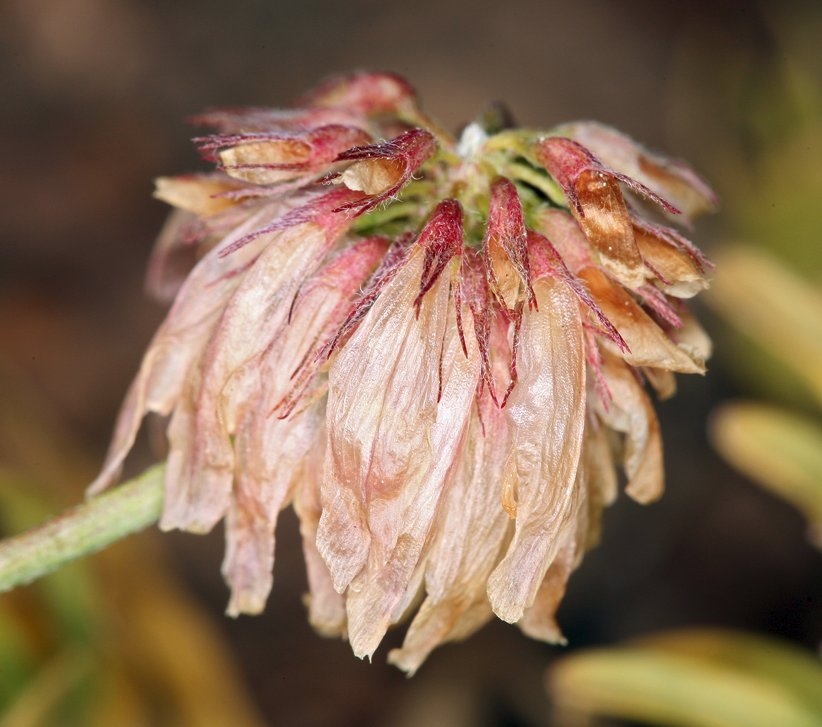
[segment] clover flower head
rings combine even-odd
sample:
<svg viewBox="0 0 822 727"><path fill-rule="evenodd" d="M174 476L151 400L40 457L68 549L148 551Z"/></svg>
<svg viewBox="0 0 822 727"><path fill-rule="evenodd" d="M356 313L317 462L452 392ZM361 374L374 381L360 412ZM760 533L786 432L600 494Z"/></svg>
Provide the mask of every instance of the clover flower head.
<svg viewBox="0 0 822 727"><path fill-rule="evenodd" d="M403 646L388 658L410 673L442 642L466 637L496 615L534 637L554 642L563 640L554 616L570 575L598 536L601 510L616 497L621 467L629 496L643 503L659 497L664 486L660 429L644 383L666 397L675 391L673 372L701 373L711 345L684 302L705 287L710 263L668 220L684 221L716 204L712 190L684 164L658 157L612 129L586 121L544 132L508 127L503 114L490 112L454 138L425 116L410 85L394 74L360 73L328 81L289 110L258 108L209 111L195 120L217 131L194 141L215 172L158 179L156 196L176 207L159 239L149 269L149 289L172 304L127 395L95 493L115 481L147 412L168 417L169 452L162 528L204 532L224 520L227 545L222 571L231 591L228 614L261 612L271 589L276 522L281 509L293 504L300 521L309 586L309 618L320 633L347 636L356 655L370 657L391 625L412 616Z"/></svg>

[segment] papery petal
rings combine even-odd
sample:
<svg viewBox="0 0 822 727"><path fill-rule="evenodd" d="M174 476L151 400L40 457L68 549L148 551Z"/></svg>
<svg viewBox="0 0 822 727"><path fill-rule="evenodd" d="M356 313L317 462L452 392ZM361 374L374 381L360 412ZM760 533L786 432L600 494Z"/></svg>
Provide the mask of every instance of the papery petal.
<svg viewBox="0 0 822 727"><path fill-rule="evenodd" d="M704 361L692 355L694 351L689 351L673 342L665 333L645 312L627 291L609 280L605 274L592 266L580 272L580 278L585 281L595 300L609 320L613 323L628 345L630 351L623 354L624 360L635 366L651 366L684 373L704 373Z"/></svg>
<svg viewBox="0 0 822 727"><path fill-rule="evenodd" d="M559 253L564 263L572 274L578 274L580 270L593 264L587 237L574 218L568 213L562 210L552 208L544 211L538 217L536 223L536 229L548 238Z"/></svg>
<svg viewBox="0 0 822 727"><path fill-rule="evenodd" d="M586 323L590 322L590 327L611 341L622 352L628 352L628 346L618 331L593 298L591 294L578 278L570 272L556 249L549 240L539 233L533 230L528 230L528 247L535 277L550 277L568 286L585 309Z"/></svg>
<svg viewBox="0 0 822 727"><path fill-rule="evenodd" d="M603 372L612 395L612 402L606 409L600 405L596 408L602 421L612 429L625 434L624 457L624 468L627 478L626 493L640 503L653 502L661 496L664 490L663 452L659 424L652 405L637 378L626 364L608 353L603 359Z"/></svg>
<svg viewBox="0 0 822 727"><path fill-rule="evenodd" d="M654 390L658 399L663 400L668 399L676 393L677 387L676 378L673 372L664 369L649 367L641 367L641 373Z"/></svg>
<svg viewBox="0 0 822 727"><path fill-rule="evenodd" d="M628 136L608 126L595 122L577 122L559 128L560 133L566 134L587 148L606 165L641 182L658 194L669 200L688 217L715 210L718 205L718 198L709 185L684 162L667 158L650 152Z"/></svg>
<svg viewBox="0 0 822 727"><path fill-rule="evenodd" d="M220 257L220 247L212 249L194 268L178 294L175 302L165 320L155 335L141 364L140 370L129 390L119 415L108 453L101 472L89 488L89 494L95 494L111 484L118 474L123 461L133 445L143 417L149 412L165 415L170 414L180 398L186 381L207 344L219 319L226 301L236 289L240 281L236 274L250 265L270 241L270 236L261 236L236 255L226 258ZM222 243L226 245L279 214L280 209L264 209L254 215Z"/></svg>
<svg viewBox="0 0 822 727"><path fill-rule="evenodd" d="M618 481L615 466L606 428L602 424L595 416L591 415L586 424L583 449L583 461L586 478L588 498L596 507L600 508L611 505L616 500L618 493ZM610 405L606 407L600 401L600 405L606 410Z"/></svg>
<svg viewBox="0 0 822 727"><path fill-rule="evenodd" d="M415 90L406 80L397 74L382 72L363 72L331 78L300 99L302 104L319 107L341 107L365 115L374 115L395 112L407 107L416 107L417 97Z"/></svg>
<svg viewBox="0 0 822 727"><path fill-rule="evenodd" d="M259 236L282 231L307 223L311 223L324 229L328 238L336 238L349 226L354 217L361 212L360 206L367 203L362 193L342 188L337 188L327 192L319 192L315 189L311 190L292 201L292 207L286 213L279 216L268 225L254 230L245 235L234 240L232 244L222 248L220 254L224 256L231 255Z"/></svg>
<svg viewBox="0 0 822 727"><path fill-rule="evenodd" d="M275 109L263 107L241 107L212 109L188 118L189 122L198 125L211 127L225 134L252 133L294 133L334 124L359 127L368 132L369 123L362 114L340 107L322 107L291 109Z"/></svg>
<svg viewBox="0 0 822 727"><path fill-rule="evenodd" d="M512 528L507 515L499 502L499 483L509 445L505 413L486 395L479 404L481 411L471 417L454 471L443 495L435 530L431 535L432 545L426 557L425 582L427 596L411 623L401 649L395 649L389 655L389 660L412 675L434 648L445 642L464 638L486 623L493 615L486 594L486 581L508 542Z"/></svg>
<svg viewBox="0 0 822 727"><path fill-rule="evenodd" d="M645 263L657 279L657 285L666 293L681 298L690 298L708 287L708 282L698 259L678 242L684 239L672 230L634 222L635 240Z"/></svg>
<svg viewBox="0 0 822 727"><path fill-rule="evenodd" d="M239 407L256 393L253 377L243 376L243 367L266 349L274 336L287 320L292 299L307 276L316 266L329 244L324 231L316 225L306 224L282 232L273 239L246 273L228 302L205 351L202 381L194 395L196 416L173 422L169 430L170 450L165 505L160 525L162 529L180 528L197 532L208 531L223 514L228 504L234 467L234 455L230 437L235 433L242 413Z"/></svg>
<svg viewBox="0 0 822 727"><path fill-rule="evenodd" d="M505 556L488 579L488 595L495 613L506 622L517 622L533 601L545 574L557 552L562 529L573 511L579 494L575 482L582 444L585 398L585 365L582 323L576 297L565 284L542 277L534 283L539 310L527 309L523 315L518 362L519 382L510 397L507 408L512 444L503 479L503 503L515 520L514 538Z"/></svg>
<svg viewBox="0 0 822 727"><path fill-rule="evenodd" d="M273 575L276 522L280 511L290 500L295 485L302 476L306 460L321 444L322 422L316 407L305 411L286 421L269 416L260 401L256 407L249 409L238 427L235 439L236 467L230 506L226 515L226 551L221 571L231 589L231 598L227 608L228 616L262 613L273 582Z"/></svg>
<svg viewBox="0 0 822 727"><path fill-rule="evenodd" d="M304 285L291 308L290 314L265 351L250 360L233 375L234 387L245 394L233 406L244 413L237 425L234 446L236 460L231 505L227 518L227 550L223 573L233 590L228 615L261 612L270 589L274 555L274 531L278 512L287 501L298 478L302 477L308 459L325 445L318 439L322 426L315 405L286 419L271 416L272 403L277 401L293 387L291 374L323 344L345 317L350 307L350 299L374 268L384 248L382 241L364 240L340 254Z"/></svg>
<svg viewBox="0 0 822 727"><path fill-rule="evenodd" d="M670 333L671 337L681 349L685 351L696 361L705 361L712 355L713 345L710 338L695 316L684 311L681 315L681 326Z"/></svg>
<svg viewBox="0 0 822 727"><path fill-rule="evenodd" d="M565 193L571 210L599 258L599 262L627 287L634 288L642 284L645 278L644 264L634 238L631 217L622 194L620 183L630 184L632 189L645 193L662 204L666 203L641 185L604 167L583 147L572 140L560 137L550 137L538 143L537 154L539 160L558 182Z"/></svg>
<svg viewBox="0 0 822 727"><path fill-rule="evenodd" d="M268 364L263 378L266 402L270 413L280 418L287 418L307 392L340 330L350 318L358 303L354 295L363 288L376 268L384 258L388 244L382 237L364 238L342 251L303 286L292 304L288 332L296 331L298 336L289 336L284 342L276 341L276 347L287 347L294 352L292 360L286 363Z"/></svg>
<svg viewBox="0 0 822 727"><path fill-rule="evenodd" d="M556 612L565 594L568 580L575 566L579 556L576 544L572 541L561 546L548 569L531 606L527 608L517 625L523 633L532 638L553 644L566 644L567 642L556 620Z"/></svg>
<svg viewBox="0 0 822 727"><path fill-rule="evenodd" d="M155 186L154 197L178 208L203 216L208 216L222 211L233 206L235 202L222 195L238 188L238 183L223 175L214 174L212 175L186 175L174 177L160 177L155 180Z"/></svg>
<svg viewBox="0 0 822 727"><path fill-rule="evenodd" d="M424 254L416 247L406 263L387 286L332 365L329 375L328 423L329 445L323 489L324 510L318 533L318 547L329 566L338 592L351 584L348 593L349 637L357 655L370 654L380 641L389 623L399 618L406 592L435 512L440 491L462 435L477 381L478 361L476 355L466 358L460 345L453 309L449 304L450 276L441 275L415 311L414 305L424 267Z"/></svg>
<svg viewBox="0 0 822 727"><path fill-rule="evenodd" d="M306 598L309 614L309 623L323 636L344 636L346 632L345 598L334 589L330 573L317 548L316 539L318 526L322 511L320 490L322 479L322 466L326 435L323 421L323 432L317 449L306 463L295 500L295 508L299 517L304 556L306 564L309 592Z"/></svg>
<svg viewBox="0 0 822 727"><path fill-rule="evenodd" d="M412 385L423 406L410 407L409 414L416 414L416 431L408 442L416 441L405 469L405 482L392 493L384 489L385 477L381 477L368 506L368 520L372 535L368 559L364 569L351 583L347 596L349 639L354 653L359 656L370 656L383 638L389 625L399 621L415 596L423 573L423 555L451 469L459 454L479 377L479 357L471 346L466 357L459 340L454 309L446 300L448 320L441 344L440 396L435 409L431 411L433 389L427 393ZM383 457L391 471L406 454L406 442L395 438L392 442L378 443L373 458ZM432 296L438 296L437 287L448 289L448 282L443 278L431 291ZM395 392L391 398L399 404L409 394ZM409 383L401 378L393 382L394 389L407 387ZM387 416L397 416L400 408L388 407ZM384 475L386 471L384 463L375 462ZM434 298L431 305L441 304ZM429 419L428 428L423 425Z"/></svg>
<svg viewBox="0 0 822 727"><path fill-rule="evenodd" d="M255 184L268 185L315 171L325 170L339 154L349 148L367 143L372 137L360 128L338 125L327 125L301 133L285 134L271 134L255 133L210 137L200 141L200 148L208 151L217 150L221 166L231 177Z"/></svg>
<svg viewBox="0 0 822 727"><path fill-rule="evenodd" d="M202 225L196 214L180 209L175 209L169 215L156 241L148 264L145 287L148 294L156 300L167 303L172 302L201 255L208 251L201 251L198 244L202 234Z"/></svg>
<svg viewBox="0 0 822 727"><path fill-rule="evenodd" d="M380 202L395 193L409 180L411 176L436 150L436 142L432 134L427 131L417 128L406 132L384 143L353 148L340 154L336 160L342 162L347 161L354 162L340 176L343 183L351 190L360 191L375 198L368 204L371 209Z"/></svg>
<svg viewBox="0 0 822 727"><path fill-rule="evenodd" d="M490 288L502 305L512 311L520 304L527 301L530 305L534 305L534 294L531 285L528 254L527 237L523 216L522 204L515 186L510 180L499 176L492 182L485 239L483 243Z"/></svg>

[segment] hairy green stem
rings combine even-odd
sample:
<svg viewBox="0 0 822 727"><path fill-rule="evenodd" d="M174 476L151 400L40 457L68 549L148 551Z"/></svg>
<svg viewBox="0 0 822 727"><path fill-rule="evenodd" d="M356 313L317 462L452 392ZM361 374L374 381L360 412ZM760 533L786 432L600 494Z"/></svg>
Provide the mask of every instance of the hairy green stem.
<svg viewBox="0 0 822 727"><path fill-rule="evenodd" d="M162 509L164 487L164 465L159 465L151 468L129 482L93 498L43 524L17 536L0 541L0 593L32 581L75 559L95 552L128 535L140 531L158 520Z"/></svg>

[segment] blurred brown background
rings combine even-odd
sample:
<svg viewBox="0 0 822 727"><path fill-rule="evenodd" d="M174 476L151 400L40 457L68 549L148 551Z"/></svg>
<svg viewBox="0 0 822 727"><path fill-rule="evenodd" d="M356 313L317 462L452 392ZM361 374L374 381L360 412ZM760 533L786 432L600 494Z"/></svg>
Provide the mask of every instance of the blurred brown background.
<svg viewBox="0 0 822 727"><path fill-rule="evenodd" d="M613 125L656 149L687 159L715 184L724 203L721 216L700 222L693 238L710 252L729 238L755 238L760 227L746 205L761 186L769 145L775 147L796 133L797 117L789 112L796 82L818 87L822 78L822 3L703 0L675 3L635 0L465 2L337 0L274 1L6 0L0 7L0 355L7 375L31 385L79 447L101 459L119 402L164 311L141 294L145 262L167 209L150 198L154 176L200 168L184 118L212 105L284 105L326 75L356 68L392 69L410 78L431 114L452 127L471 119L488 100L504 100L523 125L547 127L569 119L592 118ZM716 401L747 389L716 328L718 353L706 379L681 381L680 396L660 407L667 452L668 493L660 504L644 509L624 499L606 515L604 541L574 577L559 618L573 649L664 628L696 624L729 626L780 635L815 649L822 637L822 558L804 540L802 521L794 511L750 485L719 461L705 442L705 422ZM163 537L173 568L228 643L252 699L269 725L526 725L551 723L540 685L544 669L561 651L528 641L513 628L495 623L466 644L441 648L411 682L384 664L385 647L370 665L354 660L346 645L317 638L305 623L300 599L304 578L293 517L284 513L279 537L274 593L265 616L231 621L221 616L227 595L220 578L221 535ZM819 279L822 265L815 243L793 246L786 239L784 251ZM797 224L792 238L817 240L820 228L818 217ZM759 243L779 248L779 217L771 217Z"/></svg>

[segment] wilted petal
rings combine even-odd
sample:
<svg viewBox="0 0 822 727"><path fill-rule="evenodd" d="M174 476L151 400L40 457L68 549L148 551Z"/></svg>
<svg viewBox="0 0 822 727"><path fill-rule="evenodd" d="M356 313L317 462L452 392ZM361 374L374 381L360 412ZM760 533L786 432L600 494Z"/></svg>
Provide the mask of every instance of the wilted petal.
<svg viewBox="0 0 822 727"><path fill-rule="evenodd" d="M680 313L681 325L670 334L672 338L682 350L686 351L695 361L703 362L711 356L713 348L712 341L695 316L687 312Z"/></svg>
<svg viewBox="0 0 822 727"><path fill-rule="evenodd" d="M628 481L625 492L640 503L652 502L659 498L664 490L663 452L659 424L652 405L637 378L627 365L609 353L603 360L603 372L612 395L612 400L607 409L600 404L597 409L603 422L612 429L625 434L624 457L624 468Z"/></svg>
<svg viewBox="0 0 822 727"><path fill-rule="evenodd" d="M376 198L369 203L369 209L396 192L408 181L415 170L432 155L436 148L436 143L432 134L421 129L413 129L381 144L353 148L340 154L336 160L354 162L341 175L342 182L351 190L360 191Z"/></svg>
<svg viewBox="0 0 822 727"><path fill-rule="evenodd" d="M534 295L531 285L526 232L521 204L517 190L511 181L499 176L492 184L487 226L483 246L485 254L490 288L502 305L512 311L525 301L533 305Z"/></svg>
<svg viewBox="0 0 822 727"><path fill-rule="evenodd" d="M145 287L149 295L160 302L171 303L199 259L208 250L200 250L203 226L196 214L177 208L168 217L156 241L149 261Z"/></svg>
<svg viewBox="0 0 822 727"><path fill-rule="evenodd" d="M204 354L202 381L196 394L195 418L185 420L192 430L185 433L180 427L172 427L174 435L167 473L167 489L161 528L166 529L178 528L194 531L208 531L223 514L228 505L234 464L231 436L235 433L241 413L239 405L251 399L253 392L253 378L242 376L243 366L266 349L275 334L287 320L291 303L301 284L317 264L328 243L324 231L316 225L306 224L285 231L275 236L245 275L228 302Z"/></svg>
<svg viewBox="0 0 822 727"><path fill-rule="evenodd" d="M262 613L273 582L273 575L276 523L280 511L290 500L295 485L300 478L309 455L321 445L322 422L315 406L286 421L269 416L260 402L257 407L250 410L240 424L235 438L236 468L230 506L226 515L226 549L222 572L231 589L231 598L227 608L228 616Z"/></svg>
<svg viewBox="0 0 822 727"><path fill-rule="evenodd" d="M173 177L160 177L155 180L155 185L154 197L180 209L188 211L200 216L209 216L231 207L237 203L223 195L238 188L238 184L226 176L214 174L215 175L188 175Z"/></svg>
<svg viewBox="0 0 822 727"><path fill-rule="evenodd" d="M317 548L316 541L318 525L322 511L320 490L322 479L322 466L326 435L324 430L317 449L306 463L295 501L295 508L299 517L309 590L307 601L310 624L321 634L327 636L343 636L346 632L345 598L334 589L330 573Z"/></svg>
<svg viewBox="0 0 822 727"><path fill-rule="evenodd" d="M645 271L641 255L635 241L631 218L620 188L620 183L628 183L656 198L649 190L601 165L586 149L572 140L560 137L550 137L539 142L537 153L539 160L558 182L565 193L571 210L599 258L599 262L628 288L641 286L645 279Z"/></svg>
<svg viewBox="0 0 822 727"><path fill-rule="evenodd" d="M359 128L339 125L327 125L301 133L285 134L268 134L256 133L209 137L201 141L200 148L208 152L217 151L222 169L230 176L253 184L268 185L326 168L341 153L347 149L370 141L371 136Z"/></svg>
<svg viewBox="0 0 822 727"><path fill-rule="evenodd" d="M518 360L519 381L509 399L507 408L512 441L503 479L503 502L515 521L514 538L505 556L489 578L488 593L494 612L503 620L513 623L521 618L525 609L532 604L546 572L557 552L562 529L573 512L579 495L574 483L581 452L585 401L585 365L582 323L577 300L568 286L547 277L534 282L539 309L524 311Z"/></svg>
<svg viewBox="0 0 822 727"><path fill-rule="evenodd" d="M117 476L123 461L133 445L142 420L147 412L169 415L180 398L186 381L212 335L227 300L236 289L240 281L236 274L251 264L269 242L270 236L262 236L239 253L228 258L220 257L220 249L278 214L279 210L266 209L253 216L224 241L221 246L213 249L195 266L178 294L174 304L152 341L122 406L109 450L101 472L89 488L89 494L97 493L112 483Z"/></svg>
<svg viewBox="0 0 822 727"><path fill-rule="evenodd" d="M366 527L359 525L373 496L390 498L401 491L405 471L413 465L415 440L425 429L421 422L436 419L436 406L441 394L443 344L450 293L450 275L438 275L462 244L459 206L446 201L439 205L421 232L417 242L401 265L393 268L361 323L334 361L329 374L329 399L328 414L329 444L323 493L324 515L320 525L319 546L330 567L337 589L342 591L364 565L371 536ZM425 392L435 385L433 402L426 400ZM398 450L391 453L392 437L397 438ZM382 533L381 541L391 543L392 535ZM413 391L414 381L420 385L420 397ZM384 458L375 447L387 450ZM438 361L437 367L430 367L430 360Z"/></svg>
<svg viewBox="0 0 822 727"><path fill-rule="evenodd" d="M433 381L414 372L420 361L412 347L405 346L401 354L415 362L408 371L406 361L397 364L395 376L389 385L378 438L372 449L371 471L364 484L367 496L367 520L372 536L366 566L351 583L347 596L349 638L354 654L371 656L390 624L398 622L415 594L422 575L421 557L434 522L449 473L458 457L479 377L479 359L475 347L469 346L467 357L463 351L456 326L455 310L448 300L449 280L444 276L430 290L431 307L444 307L447 318L445 329L438 337L436 326L419 331L431 339L426 345L440 346L441 370ZM427 295L420 308L420 321L434 313L438 318L443 311L426 313ZM438 356L430 348L429 355Z"/></svg>
<svg viewBox="0 0 822 727"><path fill-rule="evenodd" d="M236 459L231 507L227 517L227 550L223 573L233 589L228 611L230 615L260 612L270 589L274 554L274 530L278 512L289 499L294 485L315 469L307 463L325 444L319 440L319 433L324 431L316 404L285 419L272 416L272 406L293 387L292 375L304 361L313 357L344 318L351 306L350 299L375 267L385 245L381 241L365 240L340 254L304 285L292 306L290 319L284 322L265 351L249 360L234 376L237 392L246 392L249 396L233 405L238 411L245 412L236 429L234 449Z"/></svg>
<svg viewBox="0 0 822 727"><path fill-rule="evenodd" d="M684 162L653 154L628 136L608 126L594 122L578 122L561 127L559 131L578 141L609 167L641 182L658 194L669 200L688 217L715 210L718 205L718 199L710 186Z"/></svg>
<svg viewBox="0 0 822 727"><path fill-rule="evenodd" d="M548 569L531 606L526 609L522 617L516 624L529 637L554 644L563 644L567 643L556 620L556 612L567 588L567 583L579 556L576 543L572 541L561 546Z"/></svg>
<svg viewBox="0 0 822 727"><path fill-rule="evenodd" d="M318 107L341 107L356 113L368 115L392 112L401 112L404 108L416 108L416 92L406 80L397 74L387 73L362 72L331 78L300 99L302 104Z"/></svg>
<svg viewBox="0 0 822 727"><path fill-rule="evenodd" d="M607 431L600 421L594 415L589 415L589 419L586 423L583 451L583 460L589 500L599 507L609 506L616 500L618 493L618 482Z"/></svg>
<svg viewBox="0 0 822 727"><path fill-rule="evenodd" d="M390 652L388 661L413 674L433 649L445 642L464 638L488 621L493 615L486 594L486 582L510 536L509 518L499 502L499 483L509 445L505 413L486 395L479 404L481 411L471 417L455 468L443 496L430 550L426 557L425 584L427 596L408 629L402 648Z"/></svg>
<svg viewBox="0 0 822 727"><path fill-rule="evenodd" d="M672 230L635 222L634 227L635 238L642 257L650 272L656 277L658 286L666 293L681 298L690 298L708 287L708 282L699 259L695 258L681 242L685 239Z"/></svg>
<svg viewBox="0 0 822 727"><path fill-rule="evenodd" d="M191 123L216 129L225 134L266 133L296 133L328 125L355 126L367 131L370 124L363 114L337 106L293 109L276 109L261 107L220 108L208 110L189 118Z"/></svg>
<svg viewBox="0 0 822 727"><path fill-rule="evenodd" d="M625 361L635 366L651 366L684 373L704 373L704 361L694 356L695 349L688 350L677 345L648 315L627 291L609 280L604 273L592 266L580 272L580 276L588 286L594 299L625 340L630 350L623 354Z"/></svg>
<svg viewBox="0 0 822 727"><path fill-rule="evenodd" d="M574 218L565 211L553 208L544 211L539 215L536 224L537 230L547 237L559 253L564 263L571 273L578 274L580 270L593 264L588 239Z"/></svg>
<svg viewBox="0 0 822 727"><path fill-rule="evenodd" d="M449 304L451 275L445 270L434 282L427 282L426 270L443 269L436 261L458 242L450 239L452 226L443 223L450 208L444 203L420 235L419 245L388 284L332 365L329 377L329 448L323 492L324 510L318 534L318 546L330 568L337 589L342 591L365 566L367 576L348 590L349 635L356 654L372 653L405 595L435 511L438 497L465 424L476 385L477 355L466 357L459 340L453 307ZM421 286L431 289L419 300Z"/></svg>

